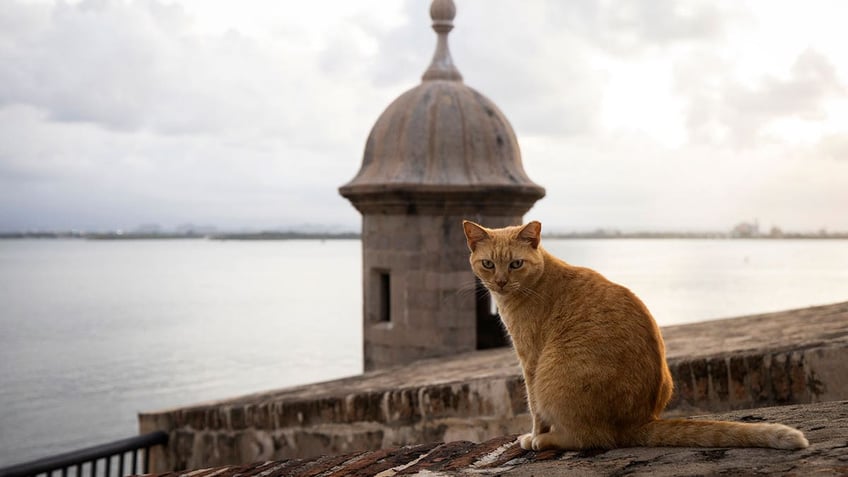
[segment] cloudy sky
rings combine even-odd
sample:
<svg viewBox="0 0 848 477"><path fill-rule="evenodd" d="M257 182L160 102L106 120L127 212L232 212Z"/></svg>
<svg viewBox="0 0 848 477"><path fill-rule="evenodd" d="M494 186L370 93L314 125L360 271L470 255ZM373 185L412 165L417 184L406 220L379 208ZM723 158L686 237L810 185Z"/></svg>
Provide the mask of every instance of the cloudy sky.
<svg viewBox="0 0 848 477"><path fill-rule="evenodd" d="M268 229L307 224L357 229L360 216L336 191L358 171L366 137L377 117L396 96L418 84L436 45L425 0L317 0L306 2L263 0L0 0L0 229L132 229L141 224L211 224L223 229ZM848 230L848 51L844 30L848 1L534 0L457 0L458 13L450 40L453 57L468 84L498 103L516 130L528 174L549 194L526 216L546 222L548 230L584 230L602 227L630 230L726 230L739 221L758 219L763 228L778 225L787 230Z"/></svg>

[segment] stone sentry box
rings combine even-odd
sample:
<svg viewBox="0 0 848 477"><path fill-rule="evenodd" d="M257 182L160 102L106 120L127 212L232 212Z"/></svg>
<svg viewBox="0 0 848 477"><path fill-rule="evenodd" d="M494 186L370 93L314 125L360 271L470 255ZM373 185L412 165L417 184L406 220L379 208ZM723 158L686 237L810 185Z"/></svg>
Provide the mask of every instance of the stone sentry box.
<svg viewBox="0 0 848 477"><path fill-rule="evenodd" d="M508 344L496 317L491 314L488 296L475 290L475 279L470 270L461 220L471 219L491 227L516 225L537 200L544 196L544 189L530 180L524 171L516 135L502 112L490 100L464 83L451 58L447 41L456 11L452 0L434 0L429 11L438 37L435 55L420 84L398 97L379 117L367 140L360 172L339 190L362 214L364 317L364 362L365 370Z"/></svg>

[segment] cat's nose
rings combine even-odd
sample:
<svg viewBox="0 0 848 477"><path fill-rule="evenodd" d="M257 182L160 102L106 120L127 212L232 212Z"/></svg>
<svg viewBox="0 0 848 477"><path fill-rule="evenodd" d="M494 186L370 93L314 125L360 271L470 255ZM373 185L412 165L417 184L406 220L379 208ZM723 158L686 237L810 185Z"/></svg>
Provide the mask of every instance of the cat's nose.
<svg viewBox="0 0 848 477"><path fill-rule="evenodd" d="M496 284L502 289L504 288L507 283L507 280L503 280L496 280Z"/></svg>

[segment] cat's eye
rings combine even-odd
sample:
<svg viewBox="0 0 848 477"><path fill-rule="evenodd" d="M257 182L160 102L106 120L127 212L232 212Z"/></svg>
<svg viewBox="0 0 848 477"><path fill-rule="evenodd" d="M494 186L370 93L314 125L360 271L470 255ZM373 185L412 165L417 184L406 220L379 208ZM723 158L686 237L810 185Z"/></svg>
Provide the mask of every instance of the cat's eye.
<svg viewBox="0 0 848 477"><path fill-rule="evenodd" d="M523 260L519 259L510 262L509 267L509 268L514 270L522 267L524 262Z"/></svg>
<svg viewBox="0 0 848 477"><path fill-rule="evenodd" d="M483 268L488 269L493 269L495 266L493 262L489 260L485 259L481 261Z"/></svg>

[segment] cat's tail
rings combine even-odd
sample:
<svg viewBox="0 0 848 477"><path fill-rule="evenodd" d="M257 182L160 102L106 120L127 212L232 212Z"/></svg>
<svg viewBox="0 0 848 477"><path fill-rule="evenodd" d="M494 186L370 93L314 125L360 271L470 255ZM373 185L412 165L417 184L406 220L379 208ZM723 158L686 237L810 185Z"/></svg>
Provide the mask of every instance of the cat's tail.
<svg viewBox="0 0 848 477"><path fill-rule="evenodd" d="M633 446L674 446L697 447L766 447L780 449L800 449L808 447L809 443L801 431L781 424L763 423L742 423L722 421L707 421L680 419L661 419L647 423L632 435Z"/></svg>

